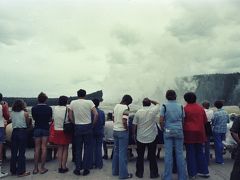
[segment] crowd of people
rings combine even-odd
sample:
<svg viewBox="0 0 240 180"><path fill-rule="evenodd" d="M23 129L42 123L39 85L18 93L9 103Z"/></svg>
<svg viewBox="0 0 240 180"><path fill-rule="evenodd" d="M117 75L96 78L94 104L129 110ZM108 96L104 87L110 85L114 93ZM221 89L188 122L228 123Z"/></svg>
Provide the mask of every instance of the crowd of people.
<svg viewBox="0 0 240 180"><path fill-rule="evenodd" d="M34 152L34 166L32 174L44 174L49 170L45 167L47 147L48 142L51 136L51 142L57 145L58 173L65 173L69 171L67 165L69 144L72 144L73 158L75 165L74 174L78 176L80 175L87 176L93 168L101 169L103 166L103 159L108 159L107 142L113 141L112 166L112 175L124 179L132 178L133 174L128 171L128 152L129 138L137 145L137 155L135 176L139 178L143 178L144 172L144 157L146 146L148 149L148 156L150 173L149 178L158 178L159 176L156 151L160 136L158 132L162 132L164 145L164 171L162 175L162 179L167 180L171 180L175 163L179 180L194 179L198 176L206 178L210 177L208 168L210 156L210 137L213 136L215 148L215 163L222 165L224 164L223 151L223 143L227 130L227 123L229 120L229 116L223 108L223 101L218 100L213 104L217 108L216 112L210 109L210 103L206 101L198 105L196 94L192 92L185 93L184 98L186 105L182 105L176 101L177 95L173 89L166 92L166 102L161 105L158 102L145 97L142 102L143 107L136 112L132 117L131 126L129 126L130 112L129 106L133 100L130 95L124 95L120 103L115 105L112 114L108 114L107 118L113 121L105 121L105 114L99 107L100 101L97 99L89 100L85 99L86 91L81 88L77 93L79 99L71 101L68 106L68 96L60 96L58 100L58 105L54 107L47 105L47 95L41 92L38 96L38 104L31 108L31 114L34 121L34 131L33 136L35 145ZM4 128L6 124L12 122L11 150L10 173L21 177L31 174L26 169L25 151L27 144L27 128L30 123L29 113L26 108L26 104L23 100L19 99L13 103L11 113L9 113L7 102L4 101L1 93L0 95L0 177L4 177L9 174L2 171L2 152L5 132ZM240 119L234 122L230 130L234 139L238 145L233 168L231 175L231 180L237 180L240 176ZM74 128L70 132L66 130L66 124L72 124ZM104 132L104 126L108 126L110 130ZM184 154L184 145L186 152L186 157ZM102 150L102 146L104 150L104 156Z"/></svg>

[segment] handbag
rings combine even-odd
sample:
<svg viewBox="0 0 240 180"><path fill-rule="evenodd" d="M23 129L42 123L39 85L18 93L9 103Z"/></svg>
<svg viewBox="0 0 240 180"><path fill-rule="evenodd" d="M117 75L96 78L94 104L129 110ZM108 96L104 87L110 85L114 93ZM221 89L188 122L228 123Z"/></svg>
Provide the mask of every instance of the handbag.
<svg viewBox="0 0 240 180"><path fill-rule="evenodd" d="M68 134L72 134L74 130L74 124L68 120L66 122L67 116L67 112L68 110L66 106L66 110L63 124L63 129L64 133Z"/></svg>
<svg viewBox="0 0 240 180"><path fill-rule="evenodd" d="M50 143L54 143L55 139L55 132L53 120L50 125L49 134L49 141Z"/></svg>

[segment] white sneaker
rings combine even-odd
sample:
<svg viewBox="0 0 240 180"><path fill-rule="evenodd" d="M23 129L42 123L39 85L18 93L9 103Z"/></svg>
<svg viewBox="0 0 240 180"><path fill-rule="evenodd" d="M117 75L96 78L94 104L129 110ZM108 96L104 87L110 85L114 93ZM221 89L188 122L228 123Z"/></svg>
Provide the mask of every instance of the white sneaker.
<svg viewBox="0 0 240 180"><path fill-rule="evenodd" d="M198 176L205 178L209 178L210 176L211 175L207 174L198 173Z"/></svg>
<svg viewBox="0 0 240 180"><path fill-rule="evenodd" d="M6 177L8 174L9 173L1 172L0 173L0 178Z"/></svg>

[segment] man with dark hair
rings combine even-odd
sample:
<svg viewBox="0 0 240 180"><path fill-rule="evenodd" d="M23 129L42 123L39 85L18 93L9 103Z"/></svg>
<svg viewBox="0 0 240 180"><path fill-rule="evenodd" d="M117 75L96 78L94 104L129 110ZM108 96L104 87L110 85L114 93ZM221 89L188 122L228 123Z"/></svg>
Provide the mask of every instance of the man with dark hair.
<svg viewBox="0 0 240 180"><path fill-rule="evenodd" d="M214 112L214 116L212 122L213 129L213 133L215 149L215 162L219 164L224 164L223 155L223 149L224 147L222 142L225 138L225 135L227 131L227 124L229 120L229 117L227 112L222 108L223 106L223 101L217 100L214 104L218 111Z"/></svg>
<svg viewBox="0 0 240 180"><path fill-rule="evenodd" d="M98 108L100 101L99 99L94 99L92 100L95 105L95 107L98 113L98 118L97 122L94 127L93 130L93 165L96 167L94 168L102 169L103 165L102 156L102 148L104 132L105 118L105 112Z"/></svg>
<svg viewBox="0 0 240 180"><path fill-rule="evenodd" d="M187 104L185 105L184 110L185 114L184 125L184 141L186 149L186 156L188 173L189 177L194 179L198 176L196 175L207 178L209 177L209 173L208 166L204 152L204 144L206 141L205 124L207 123L207 119L206 114L202 106L195 102L197 98L194 92L187 92L184 96L184 98Z"/></svg>
<svg viewBox="0 0 240 180"><path fill-rule="evenodd" d="M160 109L159 103L148 98L144 98L142 104L143 104L143 108L139 109L136 113L133 120L133 135L135 140L135 132L137 132L136 142L137 144L137 153L138 155L136 165L136 171L135 175L139 178L143 178L144 166L144 157L145 149L147 146L148 150L148 158L150 162L149 164L150 172L150 178L155 178L159 177L156 156L155 157L156 152L157 138L156 140L157 134L157 125L156 127L157 114L159 113ZM150 106L152 104L156 106L150 107Z"/></svg>
<svg viewBox="0 0 240 180"><path fill-rule="evenodd" d="M7 102L3 101L3 97L1 93L0 94L0 178L3 177L7 176L8 174L9 173L2 172L2 167L3 151L3 144L5 137L5 126L10 117L9 110L9 108Z"/></svg>
<svg viewBox="0 0 240 180"><path fill-rule="evenodd" d="M73 100L70 104L69 109L70 107L69 115L71 119L75 124L75 128L74 137L73 141L75 141L75 154L75 163L76 169L72 172L76 175L81 175L80 170L84 168L83 175L85 176L89 174L92 167L92 147L93 127L96 123L98 119L98 113L93 102L91 100L87 100L85 99L86 91L82 89L80 89L77 93L79 99L75 100ZM91 112L93 115L93 123L91 117L91 116ZM84 148L84 154L83 151L83 146ZM82 157L82 152L83 154L83 160Z"/></svg>
<svg viewBox="0 0 240 180"><path fill-rule="evenodd" d="M45 168L46 157L47 153L47 146L49 134L50 123L52 119L52 109L48 104L47 106L46 102L48 98L46 94L42 92L38 95L38 104L34 106L31 110L33 119L35 120L34 131L34 140L35 144L34 155L34 167L33 174L37 174L39 172L42 174L46 173L49 170ZM40 171L38 167L39 159L41 156L41 162Z"/></svg>
<svg viewBox="0 0 240 180"><path fill-rule="evenodd" d="M86 91L82 89L81 89L79 90L78 90L77 94L79 98L82 97L82 98L86 96Z"/></svg>
<svg viewBox="0 0 240 180"><path fill-rule="evenodd" d="M160 114L160 123L161 127L164 131L164 147L166 151L165 152L165 156L164 160L165 164L165 167L162 179L171 179L172 175L173 161L173 151L175 151L177 166L178 175L178 179L186 179L186 172L185 163L183 155L183 119L185 115L181 104L177 103L176 98L176 94L174 90L169 90L166 92L166 96L167 102L161 107Z"/></svg>

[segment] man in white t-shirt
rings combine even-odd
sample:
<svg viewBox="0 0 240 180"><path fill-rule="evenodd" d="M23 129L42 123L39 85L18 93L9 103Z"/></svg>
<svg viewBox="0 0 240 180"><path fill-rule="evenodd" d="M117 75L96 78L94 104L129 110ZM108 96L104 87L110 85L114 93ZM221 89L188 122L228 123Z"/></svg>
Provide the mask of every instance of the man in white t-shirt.
<svg viewBox="0 0 240 180"><path fill-rule="evenodd" d="M76 175L81 175L80 170L84 169L83 174L85 176L89 174L92 167L92 140L93 132L92 132L94 124L95 124L98 118L98 114L94 104L92 101L88 100L85 99L86 94L86 90L80 89L77 93L79 99L75 100L73 100L70 104L69 109L70 107L69 115L72 120L75 124L75 128L74 137L73 141L75 142L76 151L75 158L75 163L76 169L72 172ZM91 112L93 115L93 123L92 121L91 116ZM83 159L82 156L82 151L83 153ZM84 146L84 150L83 152L83 148Z"/></svg>
<svg viewBox="0 0 240 180"><path fill-rule="evenodd" d="M136 136L137 144L137 153L138 155L136 165L136 171L135 175L140 178L144 177L143 176L144 168L144 157L145 149L147 146L148 150L148 156L150 163L149 162L150 172L150 178L155 178L159 177L156 156L155 157L156 151L157 140L156 138L158 133L157 129L156 120L157 115L160 111L160 107L158 102L151 100L147 98L144 98L142 104L143 102L143 108L139 109L136 113L133 120L133 136L135 136L135 132L137 131L137 138ZM151 104L155 105L156 106L151 106Z"/></svg>

